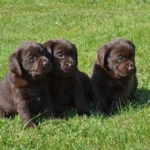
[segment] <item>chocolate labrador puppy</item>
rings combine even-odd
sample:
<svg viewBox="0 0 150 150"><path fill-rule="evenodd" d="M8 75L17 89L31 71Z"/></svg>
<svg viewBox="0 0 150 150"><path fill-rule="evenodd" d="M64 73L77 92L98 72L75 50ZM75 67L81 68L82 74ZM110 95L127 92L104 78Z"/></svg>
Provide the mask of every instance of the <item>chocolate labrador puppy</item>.
<svg viewBox="0 0 150 150"><path fill-rule="evenodd" d="M48 86L46 76L52 69L52 65L48 58L48 54L42 45L32 42L23 42L17 50L10 56L9 61L9 66L10 70L6 76L2 81L0 84L0 115L1 117L5 117L16 114L17 112L21 117L22 121L29 127L34 127L35 123L32 121L32 117L40 112L44 113L47 117L51 117L51 116L55 115L48 89Z"/></svg>
<svg viewBox="0 0 150 150"><path fill-rule="evenodd" d="M77 114L80 115L85 115L89 116L90 114L90 110L89 110L87 102L85 98L89 91L90 87L90 80L88 76L84 73L79 71L77 67L77 51L75 45L66 40L62 39L55 39L57 40L52 40L48 41L43 44L46 49L47 47L47 49L52 56L51 61L53 66L53 70L48 75L50 80L49 85L50 85L49 89L52 96L53 103L58 116L60 117L64 114L66 105L67 106L72 106L75 104L77 110ZM86 86L85 90L83 84L81 83L82 81L86 83Z"/></svg>
<svg viewBox="0 0 150 150"><path fill-rule="evenodd" d="M117 113L121 106L125 106L124 105L127 100L127 99L134 100L135 98L134 94L137 87L136 69L135 62L135 48L134 44L130 41L125 39L119 38L106 44L99 48L97 56L99 56L98 57L95 63L92 76L91 79L92 80L93 92L95 97L97 108L103 112L104 114L108 115Z"/></svg>

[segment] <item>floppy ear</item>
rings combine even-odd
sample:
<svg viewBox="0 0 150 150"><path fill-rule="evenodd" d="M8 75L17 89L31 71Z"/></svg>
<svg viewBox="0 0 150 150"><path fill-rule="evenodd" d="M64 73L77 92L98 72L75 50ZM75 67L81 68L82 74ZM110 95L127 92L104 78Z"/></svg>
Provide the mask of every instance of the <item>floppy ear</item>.
<svg viewBox="0 0 150 150"><path fill-rule="evenodd" d="M49 53L52 54L52 50L54 46L54 41L51 40L46 42L43 44L44 49L45 47Z"/></svg>
<svg viewBox="0 0 150 150"><path fill-rule="evenodd" d="M109 45L105 45L101 47L100 48L98 51L98 52L97 56L101 67L106 68L107 68L108 64L107 63L107 59L109 55L110 51L110 47L107 46Z"/></svg>
<svg viewBox="0 0 150 150"><path fill-rule="evenodd" d="M126 40L129 45L131 48L132 49L135 51L135 46L130 40Z"/></svg>
<svg viewBox="0 0 150 150"><path fill-rule="evenodd" d="M50 40L46 42L43 44L43 47L46 49L48 56L50 59L51 61L51 59L54 55L53 52L54 54L53 49L56 43L54 40Z"/></svg>
<svg viewBox="0 0 150 150"><path fill-rule="evenodd" d="M9 65L10 71L14 73L14 74L18 76L22 76L22 73L21 68L19 64L19 61L17 57L17 52L16 52L12 54L9 59Z"/></svg>

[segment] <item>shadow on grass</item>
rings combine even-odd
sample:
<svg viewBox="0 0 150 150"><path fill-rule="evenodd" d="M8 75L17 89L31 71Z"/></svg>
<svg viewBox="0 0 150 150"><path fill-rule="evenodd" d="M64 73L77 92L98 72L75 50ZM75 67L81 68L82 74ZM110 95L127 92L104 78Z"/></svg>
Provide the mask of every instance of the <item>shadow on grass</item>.
<svg viewBox="0 0 150 150"><path fill-rule="evenodd" d="M126 106L124 107L126 108L122 108L121 113L125 111L126 112L128 112L130 110L130 106L131 107L136 110L143 109L150 106L150 102L148 105L148 100L150 100L150 90L142 88L136 90L136 94L137 102L135 103L128 102ZM75 109L70 107L68 109L67 107L65 112L64 117L57 119L52 119L54 123L57 122L55 123L60 123L64 121L66 121L73 118L77 116L77 113ZM90 108L92 117L99 118L99 117L105 119L103 118L108 118L108 116L103 115L100 111L96 110L94 104L92 103L89 104ZM37 125L39 125L43 122L49 118L45 118L42 114L40 114L38 115L33 118L34 122L36 122ZM10 118L8 119L13 120L13 117L10 117L12 118ZM120 114L119 112L118 116Z"/></svg>
<svg viewBox="0 0 150 150"><path fill-rule="evenodd" d="M128 111L130 108L131 107L136 110L137 109L145 109L143 108L148 107L150 106L150 102L148 105L148 100L150 100L150 90L142 88L138 89L136 91L135 97L136 95L137 101L132 103L129 101L126 105L124 109L123 107L121 111ZM95 105L91 103L89 104L91 112L91 113L93 117L104 117L105 119L105 115L103 115L100 111L96 110L95 106L93 106ZM71 108L68 108L65 113L65 115L63 119L69 119L75 117L77 115L75 109Z"/></svg>
<svg viewBox="0 0 150 150"><path fill-rule="evenodd" d="M137 101L142 104L145 103L145 104L149 102L147 101L150 100L150 90L143 88L139 89L137 89L136 92Z"/></svg>

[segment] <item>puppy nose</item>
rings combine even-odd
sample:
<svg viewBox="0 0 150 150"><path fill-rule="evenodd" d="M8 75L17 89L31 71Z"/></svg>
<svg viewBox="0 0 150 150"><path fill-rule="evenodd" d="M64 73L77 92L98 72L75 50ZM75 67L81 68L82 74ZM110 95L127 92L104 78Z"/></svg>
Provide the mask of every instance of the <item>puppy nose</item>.
<svg viewBox="0 0 150 150"><path fill-rule="evenodd" d="M44 60L42 61L41 62L41 66L43 66L47 65L49 61L48 60Z"/></svg>
<svg viewBox="0 0 150 150"><path fill-rule="evenodd" d="M69 66L67 67L71 67L75 64L72 62L68 62L65 64Z"/></svg>
<svg viewBox="0 0 150 150"><path fill-rule="evenodd" d="M129 65L128 69L129 71L134 69L135 68L133 64L131 65Z"/></svg>

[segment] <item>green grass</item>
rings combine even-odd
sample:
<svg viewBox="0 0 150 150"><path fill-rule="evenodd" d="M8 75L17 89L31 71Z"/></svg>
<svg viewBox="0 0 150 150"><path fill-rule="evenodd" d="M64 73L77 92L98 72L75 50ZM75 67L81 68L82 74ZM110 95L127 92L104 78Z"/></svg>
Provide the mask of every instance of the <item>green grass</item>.
<svg viewBox="0 0 150 150"><path fill-rule="evenodd" d="M140 100L146 102L150 97L150 52L149 48L150 44L150 2L147 0L126 0L122 1L118 0L58 0L47 0L43 1L37 0L0 0L0 18L1 22L0 27L0 80L2 80L8 71L8 61L10 54L14 52L23 41L28 40L43 43L48 40L61 37L70 41L76 45L78 50L79 69L85 72L89 75L91 74L93 65L96 58L98 48L105 43L118 37L123 37L133 41L136 46L136 59L138 83L137 96ZM73 114L69 112L67 119L57 120L41 120L38 127L35 129L27 129L25 130L19 116L11 119L0 119L0 150L25 150L29 149L42 150L53 150L55 149L70 150L74 149L79 150L110 150L149 150L150 132L150 107L144 103L144 105L138 104L135 107L129 104L121 113L113 117L107 118L96 112L92 112L92 116L88 118L84 117L77 117L74 112Z"/></svg>

